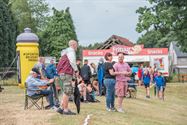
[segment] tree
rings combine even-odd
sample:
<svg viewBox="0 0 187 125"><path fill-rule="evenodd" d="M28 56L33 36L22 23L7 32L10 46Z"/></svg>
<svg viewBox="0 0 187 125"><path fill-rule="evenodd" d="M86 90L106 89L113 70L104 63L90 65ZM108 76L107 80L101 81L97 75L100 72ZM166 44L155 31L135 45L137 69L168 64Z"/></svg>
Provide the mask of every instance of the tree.
<svg viewBox="0 0 187 125"><path fill-rule="evenodd" d="M185 0L148 0L151 5L152 3L152 7L141 7L136 11L139 15L139 21L136 28L137 32L141 33L145 33L139 38L138 43L144 43L146 47L147 46L160 47L168 47L170 42L173 41L177 41L183 51L187 51L187 1Z"/></svg>
<svg viewBox="0 0 187 125"><path fill-rule="evenodd" d="M37 32L43 29L46 24L48 16L49 9L48 4L44 1L46 0L10 0L11 8L11 9L18 24L18 30L20 33L24 31L22 30L27 27L31 28L33 32Z"/></svg>
<svg viewBox="0 0 187 125"><path fill-rule="evenodd" d="M51 16L49 22L48 22L45 30L41 32L40 37L40 51L43 56L52 56L59 57L60 55L61 50L68 47L68 41L72 39L77 40L77 38L75 30L71 16L70 12L68 7L66 10L59 11L54 8L53 9L53 16Z"/></svg>
<svg viewBox="0 0 187 125"><path fill-rule="evenodd" d="M17 33L16 29L16 25L13 18L12 14L8 5L9 1L7 0L0 0L0 54L1 52L0 59L0 67L5 67L9 66L15 56L15 52L16 38L16 33Z"/></svg>
<svg viewBox="0 0 187 125"><path fill-rule="evenodd" d="M31 15L34 20L34 24L36 27L37 31L40 31L44 29L48 20L49 7L47 3L46 4L46 0L27 0L28 4L28 8L29 7L31 11Z"/></svg>
<svg viewBox="0 0 187 125"><path fill-rule="evenodd" d="M10 1L11 6L11 10L13 13L14 17L18 24L18 32L21 33L23 32L24 28L28 27L32 29L35 33L36 29L36 27L34 22L34 18L32 18L31 9L29 7L27 0L10 0L11 2Z"/></svg>

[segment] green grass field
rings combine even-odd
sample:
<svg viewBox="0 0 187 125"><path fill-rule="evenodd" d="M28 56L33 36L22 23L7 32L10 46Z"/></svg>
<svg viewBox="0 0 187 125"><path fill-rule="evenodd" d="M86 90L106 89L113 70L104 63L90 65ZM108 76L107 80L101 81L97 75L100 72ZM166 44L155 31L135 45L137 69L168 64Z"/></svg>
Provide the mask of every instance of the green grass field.
<svg viewBox="0 0 187 125"><path fill-rule="evenodd" d="M143 87L138 87L137 99L133 99L125 98L123 106L125 110L125 113L111 112L107 112L105 109L105 97L96 97L102 102L98 103L86 103L81 104L81 114L74 116L67 116L61 115L51 110L40 110L33 109L27 110L23 110L24 106L24 91L14 86L10 86L4 87L5 89L0 95L0 125L83 125L85 118L90 114L89 125L186 125L187 123L187 83L170 84L168 83L165 94L165 101L161 101L154 97L151 89L151 95L152 93L151 99L145 99L145 91ZM74 112L75 111L75 107L73 103L70 103L70 106Z"/></svg>

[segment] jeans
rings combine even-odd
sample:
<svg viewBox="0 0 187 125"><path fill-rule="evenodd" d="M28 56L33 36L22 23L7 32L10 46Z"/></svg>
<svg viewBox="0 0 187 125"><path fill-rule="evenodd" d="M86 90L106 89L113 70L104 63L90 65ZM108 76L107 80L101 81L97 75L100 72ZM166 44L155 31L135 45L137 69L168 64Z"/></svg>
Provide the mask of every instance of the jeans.
<svg viewBox="0 0 187 125"><path fill-rule="evenodd" d="M48 96L49 101L50 105L50 107L53 107L54 105L53 96L53 92L50 90L46 90L48 89L44 90L41 90L38 94L34 94L33 96L38 95L44 95Z"/></svg>
<svg viewBox="0 0 187 125"><path fill-rule="evenodd" d="M115 79L106 79L108 78L104 79L104 84L106 87L106 104L107 108L114 108L115 94L115 83L116 83Z"/></svg>
<svg viewBox="0 0 187 125"><path fill-rule="evenodd" d="M55 83L52 83L50 87L50 89L53 93L54 104L55 106L59 106L60 104L59 105L58 93L57 92Z"/></svg>

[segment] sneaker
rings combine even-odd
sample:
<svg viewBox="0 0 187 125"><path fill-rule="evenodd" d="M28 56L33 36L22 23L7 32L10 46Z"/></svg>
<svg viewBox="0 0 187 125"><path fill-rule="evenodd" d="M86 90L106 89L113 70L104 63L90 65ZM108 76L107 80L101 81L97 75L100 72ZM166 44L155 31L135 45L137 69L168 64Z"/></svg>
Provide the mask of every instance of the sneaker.
<svg viewBox="0 0 187 125"><path fill-rule="evenodd" d="M76 113L69 111L67 112L63 112L63 115L76 115Z"/></svg>
<svg viewBox="0 0 187 125"><path fill-rule="evenodd" d="M124 110L121 108L120 108L116 110L119 111L117 112L124 113Z"/></svg>
<svg viewBox="0 0 187 125"><path fill-rule="evenodd" d="M110 112L111 110L111 109L107 107L106 110Z"/></svg>
<svg viewBox="0 0 187 125"><path fill-rule="evenodd" d="M59 108L55 106L54 106L49 109L51 109L55 111L57 111Z"/></svg>
<svg viewBox="0 0 187 125"><path fill-rule="evenodd" d="M150 98L150 96L146 96L146 98Z"/></svg>
<svg viewBox="0 0 187 125"><path fill-rule="evenodd" d="M63 109L59 108L57 109L59 110L55 111L61 114L63 114Z"/></svg>
<svg viewBox="0 0 187 125"><path fill-rule="evenodd" d="M88 101L86 100L84 100L83 103L88 103Z"/></svg>
<svg viewBox="0 0 187 125"><path fill-rule="evenodd" d="M51 107L52 106L48 105L43 108L46 110L47 110L51 108Z"/></svg>
<svg viewBox="0 0 187 125"><path fill-rule="evenodd" d="M112 108L111 109L112 112L116 112L118 110L114 107Z"/></svg>

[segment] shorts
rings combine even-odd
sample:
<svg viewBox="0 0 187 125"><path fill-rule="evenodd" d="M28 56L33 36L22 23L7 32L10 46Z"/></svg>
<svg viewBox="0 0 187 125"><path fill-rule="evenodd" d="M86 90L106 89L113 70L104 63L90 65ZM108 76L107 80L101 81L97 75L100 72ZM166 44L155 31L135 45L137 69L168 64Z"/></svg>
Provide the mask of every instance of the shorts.
<svg viewBox="0 0 187 125"><path fill-rule="evenodd" d="M163 92L164 90L164 86L156 86L158 93L159 91Z"/></svg>
<svg viewBox="0 0 187 125"><path fill-rule="evenodd" d="M145 88L151 87L150 86L150 84L144 84Z"/></svg>
<svg viewBox="0 0 187 125"><path fill-rule="evenodd" d="M128 83L125 81L117 81L116 84L115 88L116 90L116 94L118 97L122 97L126 96L128 87Z"/></svg>
<svg viewBox="0 0 187 125"><path fill-rule="evenodd" d="M64 74L62 75L60 75L60 79L62 80L63 86L63 90L65 94L69 96L73 94L73 87L71 83L73 78L73 76L72 75Z"/></svg>

